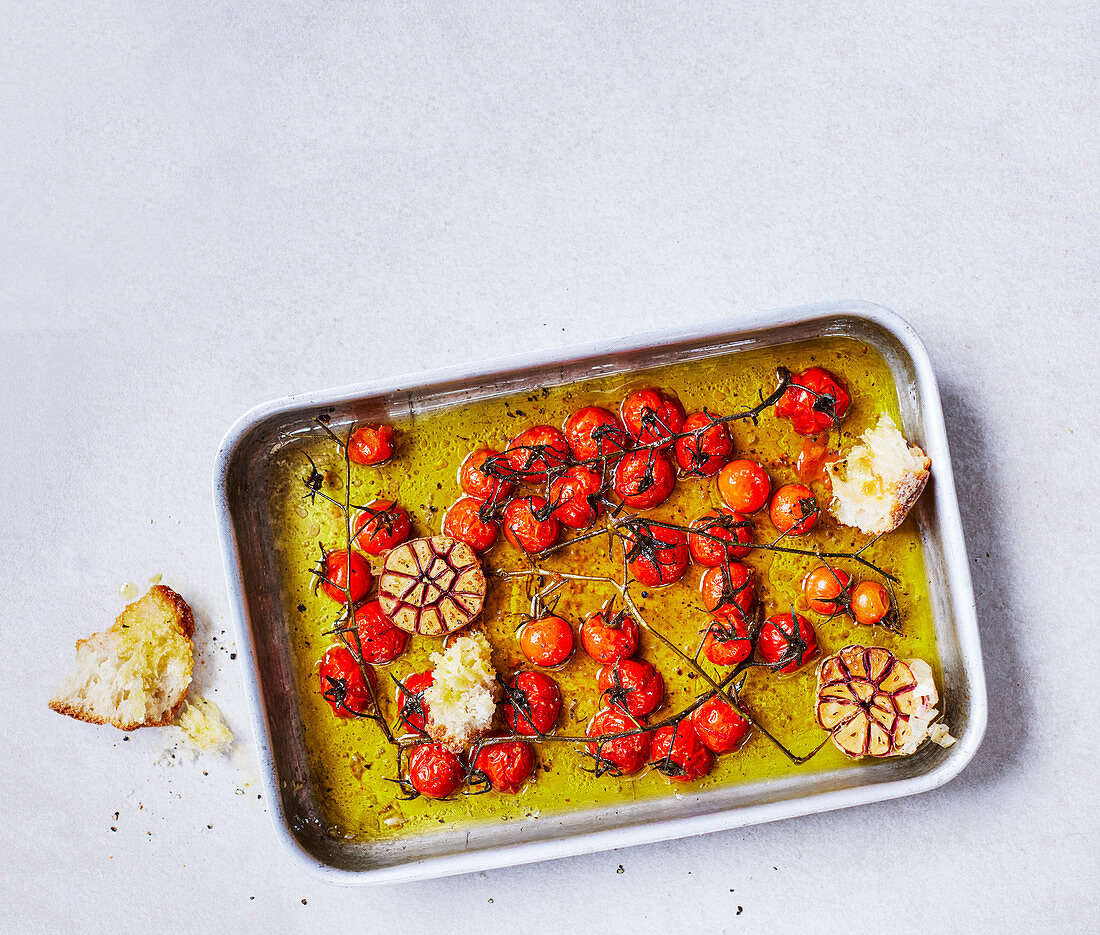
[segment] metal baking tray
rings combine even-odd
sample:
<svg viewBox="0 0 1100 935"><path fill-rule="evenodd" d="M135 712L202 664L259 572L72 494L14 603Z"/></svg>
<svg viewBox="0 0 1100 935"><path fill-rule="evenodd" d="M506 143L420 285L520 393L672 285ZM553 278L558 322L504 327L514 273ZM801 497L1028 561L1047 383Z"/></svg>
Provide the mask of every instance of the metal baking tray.
<svg viewBox="0 0 1100 935"><path fill-rule="evenodd" d="M860 302L838 302L770 312L551 351L538 352L279 399L252 409L229 430L220 447L214 468L214 498L232 611L264 783L278 837L299 865L330 881L347 884L409 880L473 871L694 835L913 794L936 788L957 775L975 754L986 726L986 695L976 615L939 394L927 351L907 323L884 307ZM333 423L402 416L480 399L744 349L782 344L824 336L849 336L876 348L886 360L895 379L906 437L924 447L933 464L933 480L917 507L943 676L943 706L958 743L946 749L926 743L914 756L869 762L842 770L778 778L516 822L476 825L385 843L352 842L327 833L311 785L281 604L263 498L268 458L285 434L306 428L320 410L330 413Z"/></svg>

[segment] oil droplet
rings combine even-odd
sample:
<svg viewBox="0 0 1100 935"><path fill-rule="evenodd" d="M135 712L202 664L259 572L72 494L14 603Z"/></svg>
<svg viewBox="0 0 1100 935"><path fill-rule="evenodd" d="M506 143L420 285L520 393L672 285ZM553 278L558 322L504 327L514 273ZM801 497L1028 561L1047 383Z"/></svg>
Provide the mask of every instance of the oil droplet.
<svg viewBox="0 0 1100 935"><path fill-rule="evenodd" d="M295 508L295 513L300 517L305 518L308 514L308 509L304 505L300 505Z"/></svg>
<svg viewBox="0 0 1100 935"><path fill-rule="evenodd" d="M125 582L119 586L119 593L125 600L132 600L138 597L139 591L137 584L130 582Z"/></svg>
<svg viewBox="0 0 1100 935"><path fill-rule="evenodd" d="M162 579L162 574L158 573L152 576L148 579L151 584L156 585L161 583Z"/></svg>
<svg viewBox="0 0 1100 935"><path fill-rule="evenodd" d="M320 531L320 526L316 523L312 523L307 530L307 534L310 538L318 535Z"/></svg>

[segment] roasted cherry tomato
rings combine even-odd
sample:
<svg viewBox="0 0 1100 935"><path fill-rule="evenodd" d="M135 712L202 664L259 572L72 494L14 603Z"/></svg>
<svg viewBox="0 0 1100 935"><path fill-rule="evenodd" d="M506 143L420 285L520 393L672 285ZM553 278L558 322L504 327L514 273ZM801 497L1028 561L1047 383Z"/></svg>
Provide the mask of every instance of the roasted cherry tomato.
<svg viewBox="0 0 1100 935"><path fill-rule="evenodd" d="M360 553L341 549L327 552L323 561L321 588L330 599L339 603L347 603L350 595L351 603L356 603L366 596L372 582L372 575L369 564Z"/></svg>
<svg viewBox="0 0 1100 935"><path fill-rule="evenodd" d="M752 608L756 598L754 586L754 574L752 569L740 562L727 562L727 563L708 569L701 578L700 585L704 607L718 617L730 617L735 620L744 620Z"/></svg>
<svg viewBox="0 0 1100 935"><path fill-rule="evenodd" d="M423 697L424 691L434 683L433 670L412 674L403 679L397 691L396 699L400 720L411 730L421 732L425 730L426 722L430 715L430 709Z"/></svg>
<svg viewBox="0 0 1100 935"><path fill-rule="evenodd" d="M599 776L609 772L614 775L628 775L639 771L647 762L650 750L650 732L638 732L622 737L586 744L587 753L596 758L595 774ZM595 715L587 728L586 735L590 737L603 736L638 731L639 726L644 726L644 720L633 718L616 708L605 708Z"/></svg>
<svg viewBox="0 0 1100 935"><path fill-rule="evenodd" d="M717 754L724 754L739 747L747 735L750 725L749 721L744 718L722 697L715 695L690 714L691 722L699 739L708 749Z"/></svg>
<svg viewBox="0 0 1100 935"><path fill-rule="evenodd" d="M792 673L820 653L815 631L806 618L796 614L785 613L769 617L761 629L758 643L761 659L770 666L777 667L776 671L784 673ZM788 660L783 666L777 666L782 660Z"/></svg>
<svg viewBox="0 0 1100 935"><path fill-rule="evenodd" d="M819 519L820 509L813 494L807 487L795 484L780 487L772 498L769 515L772 523L780 532L792 535L802 535L813 529Z"/></svg>
<svg viewBox="0 0 1100 935"><path fill-rule="evenodd" d="M609 456L626 449L630 446L630 441L618 417L605 408L591 406L580 409L567 418L564 428L565 437L576 459L586 461L602 456Z"/></svg>
<svg viewBox="0 0 1100 935"><path fill-rule="evenodd" d="M422 795L435 799L444 799L454 793L462 784L465 772L457 755L442 744L434 743L427 743L415 747L409 757L409 780L414 789Z"/></svg>
<svg viewBox="0 0 1100 935"><path fill-rule="evenodd" d="M703 653L712 664L724 666L736 665L748 658L752 651L752 643L749 637L747 620L735 619L730 616L716 618L709 626L703 644Z"/></svg>
<svg viewBox="0 0 1100 935"><path fill-rule="evenodd" d="M337 716L343 718L351 718L365 713L371 709L371 694L363 675L364 669L372 687L374 683L374 672L368 664L361 667L349 649L343 643L330 646L322 658L319 669L319 678L322 695Z"/></svg>
<svg viewBox="0 0 1100 935"><path fill-rule="evenodd" d="M645 388L630 394L621 404L620 413L623 424L632 437L642 444L666 440L659 446L662 450L673 444L672 436L680 432L686 419L684 409L676 398L657 388Z"/></svg>
<svg viewBox="0 0 1100 935"><path fill-rule="evenodd" d="M717 483L720 496L727 507L739 513L748 514L757 512L767 504L771 491L771 482L764 468L754 460L740 459L728 463L719 471Z"/></svg>
<svg viewBox="0 0 1100 935"><path fill-rule="evenodd" d="M684 783L690 783L708 774L713 765L714 759L712 752L703 744L696 731L690 718L686 718L673 725L667 725L654 731L650 756L652 765L672 781Z"/></svg>
<svg viewBox="0 0 1100 935"><path fill-rule="evenodd" d="M678 438L675 443L675 458L682 474L690 476L714 476L729 461L733 451L733 443L725 423L712 423L711 417L703 413L693 413L683 422L682 431L691 434Z"/></svg>
<svg viewBox="0 0 1100 935"><path fill-rule="evenodd" d="M743 515L723 507L719 509L713 509L690 523L692 530L699 530L688 535L688 544L692 559L698 564L708 567L714 567L734 558L744 558L752 549L744 543L751 543L755 524Z"/></svg>
<svg viewBox="0 0 1100 935"><path fill-rule="evenodd" d="M500 478L489 471L498 471L503 474L510 470L510 465L506 459L500 459L500 452L491 448L481 448L470 453L459 468L458 480L461 488L468 495L478 500L499 502L505 498L515 489L511 482ZM486 462L490 462L487 469Z"/></svg>
<svg viewBox="0 0 1100 935"><path fill-rule="evenodd" d="M622 659L600 669L597 678L602 703L610 707L623 709L636 717L647 716L658 708L664 697L664 680L660 673L647 661L635 659Z"/></svg>
<svg viewBox="0 0 1100 935"><path fill-rule="evenodd" d="M556 615L550 614L528 621L520 631L520 645L525 656L533 664L545 667L555 667L565 662L574 650L574 632L568 621Z"/></svg>
<svg viewBox="0 0 1100 935"><path fill-rule="evenodd" d="M506 539L514 546L529 554L533 554L548 548L557 541L560 531L559 521L551 515L545 499L535 495L513 499L504 510L503 528Z"/></svg>
<svg viewBox="0 0 1100 935"><path fill-rule="evenodd" d="M850 397L846 388L837 376L819 366L802 371L791 379L791 384L774 406L776 415L790 420L795 432L805 437L832 429L847 413L850 407Z"/></svg>
<svg viewBox="0 0 1100 935"><path fill-rule="evenodd" d="M641 584L655 588L674 583L682 578L690 562L687 538L682 531L648 524L643 521L625 528L623 536L630 572Z"/></svg>
<svg viewBox="0 0 1100 935"><path fill-rule="evenodd" d="M617 464L614 477L614 489L625 505L637 509L649 509L665 501L673 491L675 484L675 471L668 459L657 451L651 449L630 452L624 455Z"/></svg>
<svg viewBox="0 0 1100 935"><path fill-rule="evenodd" d="M851 591L851 608L852 614L857 623L864 625L872 625L881 622L887 615L891 608L891 601L889 593L885 587L877 582L866 580L858 583Z"/></svg>
<svg viewBox="0 0 1100 935"><path fill-rule="evenodd" d="M580 632L582 646L591 658L603 666L634 655L638 648L639 634L638 623L625 611L620 611L606 620L602 612L593 613L582 624Z"/></svg>
<svg viewBox="0 0 1100 935"><path fill-rule="evenodd" d="M599 498L602 482L600 475L581 464L567 469L564 474L553 481L550 487L550 502L555 505L552 515L563 524L572 528L587 528L596 520L602 508Z"/></svg>
<svg viewBox="0 0 1100 935"><path fill-rule="evenodd" d="M383 611L378 601L370 601L357 609L355 615L356 630L352 645L358 651L363 661L376 665L384 665L393 661L404 652L408 641L408 633L396 627Z"/></svg>
<svg viewBox="0 0 1100 935"><path fill-rule="evenodd" d="M542 672L526 671L520 673L508 682L504 703L504 716L509 729L526 736L545 734L554 727L559 715L561 703L560 690L555 680Z"/></svg>
<svg viewBox="0 0 1100 935"><path fill-rule="evenodd" d="M478 552L486 551L494 545L498 537L499 525L494 521L481 518L483 503L472 497L460 497L445 513L442 525L443 535L462 541Z"/></svg>
<svg viewBox="0 0 1100 935"><path fill-rule="evenodd" d="M537 484L546 482L548 471L556 471L568 464L571 458L570 448L562 432L552 426L540 425L526 429L510 441L504 454L511 469L513 479L528 484Z"/></svg>
<svg viewBox="0 0 1100 935"><path fill-rule="evenodd" d="M824 565L817 565L804 578L802 584L803 593L809 607L817 613L827 616L835 615L844 609L845 601L843 597L850 583L850 576L843 571Z"/></svg>
<svg viewBox="0 0 1100 935"><path fill-rule="evenodd" d="M391 500L377 499L368 504L358 515L355 520L355 542L357 546L372 555L379 555L404 542L409 538L411 526L407 512Z"/></svg>
<svg viewBox="0 0 1100 935"><path fill-rule="evenodd" d="M496 743L483 742L474 760L474 769L483 773L495 792L513 794L518 792L531 776L536 762L534 749L530 743L516 740Z"/></svg>
<svg viewBox="0 0 1100 935"><path fill-rule="evenodd" d="M352 434L348 444L348 456L352 462L365 465L375 465L386 461L394 454L394 429L392 425L384 424L372 424L359 427Z"/></svg>

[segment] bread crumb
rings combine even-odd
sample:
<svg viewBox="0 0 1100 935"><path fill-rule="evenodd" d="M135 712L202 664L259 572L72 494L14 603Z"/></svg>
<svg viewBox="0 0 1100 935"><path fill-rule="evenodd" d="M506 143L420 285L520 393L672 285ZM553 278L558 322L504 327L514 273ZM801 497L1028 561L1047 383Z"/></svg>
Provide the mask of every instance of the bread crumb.
<svg viewBox="0 0 1100 935"><path fill-rule="evenodd" d="M176 723L169 729L178 734L178 741L198 752L218 755L227 753L233 745L234 737L219 708L213 701L197 696L186 700Z"/></svg>

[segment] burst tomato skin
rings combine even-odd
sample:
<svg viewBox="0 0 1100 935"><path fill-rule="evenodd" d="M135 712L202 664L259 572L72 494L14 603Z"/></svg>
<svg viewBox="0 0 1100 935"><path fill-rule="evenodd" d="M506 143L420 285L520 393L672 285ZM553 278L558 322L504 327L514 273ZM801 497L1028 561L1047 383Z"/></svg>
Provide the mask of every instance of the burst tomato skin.
<svg viewBox="0 0 1100 935"><path fill-rule="evenodd" d="M891 609L891 601L889 593L885 587L877 582L865 580L853 587L851 594L851 610L856 623L863 625L872 625L881 622Z"/></svg>
<svg viewBox="0 0 1100 935"><path fill-rule="evenodd" d="M383 463L391 458L394 452L394 426L387 424L372 424L359 427L352 434L348 444L348 457L354 463L365 465L374 465Z"/></svg>
<svg viewBox="0 0 1100 935"><path fill-rule="evenodd" d="M752 651L752 643L749 638L747 621L743 619L735 619L731 615L717 618L709 626L703 644L703 653L713 665L728 666L736 665L748 658Z"/></svg>
<svg viewBox="0 0 1100 935"><path fill-rule="evenodd" d="M620 407L620 414L623 424L632 437L640 444L663 441L658 447L662 449L670 447L673 443L671 436L681 432L685 419L685 411L677 399L660 389L650 387L633 392L624 399Z"/></svg>
<svg viewBox="0 0 1100 935"><path fill-rule="evenodd" d="M374 665L384 665L393 661L403 653L407 645L409 636L406 632L396 627L383 611L378 601L370 601L357 609L355 615L357 646L363 660Z"/></svg>
<svg viewBox="0 0 1100 935"><path fill-rule="evenodd" d="M614 489L625 505L637 509L649 509L665 501L671 494L675 485L675 471L668 459L658 452L650 450L628 452L619 460L614 473Z"/></svg>
<svg viewBox="0 0 1100 935"><path fill-rule="evenodd" d="M628 556L637 553L629 562L630 573L641 583L649 587L658 588L674 583L682 578L690 562L686 536L683 531L643 525L636 529L628 527L624 532L624 547L627 551Z"/></svg>
<svg viewBox="0 0 1100 935"><path fill-rule="evenodd" d="M573 652L575 642L573 629L567 620L553 614L548 614L540 618L529 621L525 624L520 633L520 644L525 657L533 664L545 667L555 667L565 662Z"/></svg>
<svg viewBox="0 0 1100 935"><path fill-rule="evenodd" d="M401 721L410 729L417 732L424 732L426 725L426 721L430 715L430 709L423 697L423 691L434 683L433 670L428 670L413 674L402 680L404 691L400 686L397 690L396 701ZM420 710L412 710L417 706L411 703L417 698Z"/></svg>
<svg viewBox="0 0 1100 935"><path fill-rule="evenodd" d="M850 584L850 576L842 570L831 568L825 564L816 566L807 573L802 583L804 597L810 609L825 616L834 616L844 608L843 599L838 600Z"/></svg>
<svg viewBox="0 0 1100 935"><path fill-rule="evenodd" d="M690 533L687 538L692 561L706 567L714 567L728 560L747 556L752 548L744 543L752 543L752 530L755 524L743 515L727 508L711 510L690 523L691 528L707 534Z"/></svg>
<svg viewBox="0 0 1100 935"><path fill-rule="evenodd" d="M593 524L601 512L602 506L598 499L602 485L602 480L599 474L584 466L578 465L566 470L564 474L553 481L550 487L550 502L556 504L552 514L561 523L569 527L577 529L587 528Z"/></svg>
<svg viewBox="0 0 1100 935"><path fill-rule="evenodd" d="M586 461L599 457L611 456L629 447L630 441L618 417L605 408L590 406L578 410L569 416L564 425L564 435L576 459Z"/></svg>
<svg viewBox="0 0 1100 935"><path fill-rule="evenodd" d="M674 725L667 725L654 731L651 750L651 762L673 782L690 783L708 774L713 766L714 758L712 752L702 743L689 717Z"/></svg>
<svg viewBox="0 0 1100 935"><path fill-rule="evenodd" d="M547 515L545 519L538 518L546 512L547 503L545 499L536 495L513 499L504 510L503 531L509 543L529 554L533 554L548 548L557 541L560 531L560 523L551 515Z"/></svg>
<svg viewBox="0 0 1100 935"><path fill-rule="evenodd" d="M675 458L682 474L689 476L714 476L729 461L733 451L733 443L725 423L712 424L711 418L703 413L694 413L685 419L681 431L694 433L677 439L674 446Z"/></svg>
<svg viewBox="0 0 1100 935"><path fill-rule="evenodd" d="M732 751L740 746L748 733L750 723L743 717L722 697L715 695L690 714L691 722L700 741L713 753L722 754Z"/></svg>
<svg viewBox="0 0 1100 935"><path fill-rule="evenodd" d="M484 469L486 462L500 458L500 452L491 448L480 448L470 453L460 466L458 474L459 485L467 495L483 502L490 501L498 502L507 497L515 488L511 482L486 473ZM498 461L493 461L493 466L501 463ZM503 470L507 470L509 466L502 466Z"/></svg>
<svg viewBox="0 0 1100 935"><path fill-rule="evenodd" d="M752 569L740 562L732 561L707 570L701 578L700 585L704 607L717 617L731 618L735 620L743 620L752 609L756 598L754 584L754 573Z"/></svg>
<svg viewBox="0 0 1100 935"><path fill-rule="evenodd" d="M475 757L474 768L484 774L489 781L493 790L499 793L513 794L518 792L532 775L535 765L535 753L531 743L516 740L483 745Z"/></svg>
<svg viewBox="0 0 1100 935"><path fill-rule="evenodd" d="M637 772L644 767L648 759L651 745L649 732L643 732L606 741L599 745L593 741L585 745L590 756L598 756L597 773L610 769L618 774L627 775ZM594 716L586 731L588 737L636 731L638 727L637 720L644 726L645 722L641 719L633 719L621 711L614 708L604 708Z"/></svg>
<svg viewBox="0 0 1100 935"><path fill-rule="evenodd" d="M409 757L409 780L415 790L426 797L436 799L445 799L456 791L462 784L465 772L457 755L442 744L428 743L415 747Z"/></svg>
<svg viewBox="0 0 1100 935"><path fill-rule="evenodd" d="M354 539L357 546L372 555L378 555L406 541L410 535L411 523L407 512L390 500L376 499L357 515L354 525L356 531Z"/></svg>
<svg viewBox="0 0 1100 935"><path fill-rule="evenodd" d="M624 708L635 717L647 716L659 707L664 697L665 687L663 677L651 664L644 660L632 659L622 659L600 669L597 676L597 683L601 696L601 703L612 708Z"/></svg>
<svg viewBox="0 0 1100 935"><path fill-rule="evenodd" d="M352 718L367 712L371 706L371 694L363 675L364 668L372 687L375 681L373 671L369 665L361 667L351 652L344 644L337 644L330 647L323 656L318 670L321 693L337 717Z"/></svg>
<svg viewBox="0 0 1100 935"><path fill-rule="evenodd" d="M508 689L504 702L504 716L509 729L526 736L534 736L547 733L554 726L560 713L561 697L557 682L545 673L533 671L525 671L519 673L508 682Z"/></svg>
<svg viewBox="0 0 1100 935"><path fill-rule="evenodd" d="M752 514L762 509L767 503L771 493L771 482L767 473L759 463L748 459L738 459L725 464L719 472L717 483L720 496L727 507L732 510L744 514Z"/></svg>
<svg viewBox="0 0 1100 935"><path fill-rule="evenodd" d="M504 455L515 479L526 484L539 484L547 481L547 471L555 471L568 464L571 458L570 448L562 432L552 426L538 425L526 429L510 440Z"/></svg>
<svg viewBox="0 0 1100 935"><path fill-rule="evenodd" d="M608 665L621 659L631 657L637 651L639 640L639 631L637 622L630 616L623 612L612 617L610 622L606 621L602 612L591 614L583 623L580 632L582 646L591 658L602 665Z"/></svg>
<svg viewBox="0 0 1100 935"><path fill-rule="evenodd" d="M498 538L499 526L495 521L481 519L482 503L473 497L467 496L458 499L448 509L444 516L442 527L443 534L467 544L477 552L484 552L493 546Z"/></svg>
<svg viewBox="0 0 1100 935"><path fill-rule="evenodd" d="M815 630L806 618L796 614L785 613L772 616L762 626L758 640L758 647L762 661L773 667L789 655L791 660L775 671L791 674L820 653ZM797 646L799 642L805 646Z"/></svg>
<svg viewBox="0 0 1100 935"><path fill-rule="evenodd" d="M802 535L812 530L818 521L820 510L812 491L803 485L791 484L779 488L772 498L769 514L772 523L780 532L792 535Z"/></svg>
<svg viewBox="0 0 1100 935"><path fill-rule="evenodd" d="M791 384L775 405L775 412L778 417L789 419L796 433L805 437L833 429L847 413L850 407L850 396L847 389L839 377L824 368L814 367L803 371L792 378Z"/></svg>
<svg viewBox="0 0 1100 935"><path fill-rule="evenodd" d="M330 599L338 603L347 603L350 595L351 603L356 603L365 597L372 583L372 575L369 564L360 553L353 551L349 554L346 550L341 549L326 553L323 565L323 579L320 587Z"/></svg>

